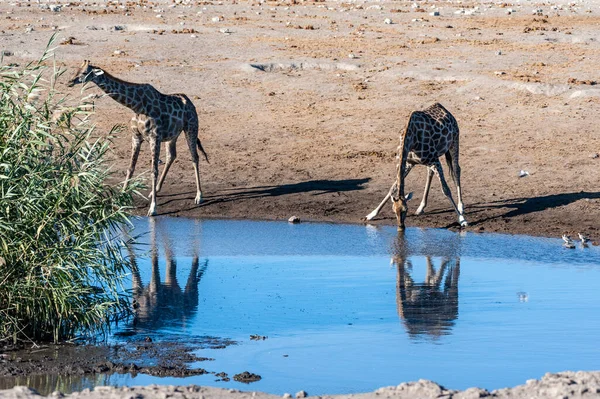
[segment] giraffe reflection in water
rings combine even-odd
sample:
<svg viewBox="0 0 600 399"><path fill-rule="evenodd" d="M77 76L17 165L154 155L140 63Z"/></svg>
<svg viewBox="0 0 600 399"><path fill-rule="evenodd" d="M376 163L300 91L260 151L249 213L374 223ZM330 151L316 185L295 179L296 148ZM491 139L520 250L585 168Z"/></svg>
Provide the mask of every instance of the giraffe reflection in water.
<svg viewBox="0 0 600 399"><path fill-rule="evenodd" d="M407 245L401 233L391 262L397 267L396 301L397 305L397 311L411 338L416 338L425 334L432 338L438 338L443 335L449 335L459 314L458 305L458 283L460 271L460 258L455 251L450 250L451 254L446 253L441 255L438 268L430 255L425 255L426 268L424 282L415 282L413 278L413 265L408 255Z"/></svg>
<svg viewBox="0 0 600 399"><path fill-rule="evenodd" d="M151 261L151 275L150 282L144 287L135 256L130 252L133 268L133 276L132 280L135 316L133 322L133 327L148 330L155 330L164 326L182 326L196 314L199 300L198 286L207 267L208 259L200 264L199 260L197 243L193 243L193 253L190 270L185 287L181 289L177 277L177 266L171 243L163 230L162 238L166 263L165 280L161 282L159 263L159 250L157 242L156 223L153 219L148 219L150 227Z"/></svg>

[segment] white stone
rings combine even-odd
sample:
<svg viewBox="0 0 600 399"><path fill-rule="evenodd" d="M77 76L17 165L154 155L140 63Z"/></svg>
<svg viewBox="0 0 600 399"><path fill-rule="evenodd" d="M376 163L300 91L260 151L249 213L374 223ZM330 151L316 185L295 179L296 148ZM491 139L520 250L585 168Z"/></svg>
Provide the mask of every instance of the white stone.
<svg viewBox="0 0 600 399"><path fill-rule="evenodd" d="M392 20L390 18L386 18L384 21L384 24L392 24Z"/></svg>

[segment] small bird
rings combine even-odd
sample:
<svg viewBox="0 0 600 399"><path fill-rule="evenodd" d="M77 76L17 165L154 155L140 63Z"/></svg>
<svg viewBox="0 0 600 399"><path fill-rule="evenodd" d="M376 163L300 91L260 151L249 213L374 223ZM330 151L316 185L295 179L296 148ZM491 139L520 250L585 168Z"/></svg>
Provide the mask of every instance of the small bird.
<svg viewBox="0 0 600 399"><path fill-rule="evenodd" d="M580 237L582 247L588 247L588 242L590 241L588 237L587 237L583 234L582 233L578 233L579 239Z"/></svg>
<svg viewBox="0 0 600 399"><path fill-rule="evenodd" d="M565 243L564 242L564 247L571 249L574 249L575 247L575 246L570 236L566 234L564 234L563 233L562 238Z"/></svg>

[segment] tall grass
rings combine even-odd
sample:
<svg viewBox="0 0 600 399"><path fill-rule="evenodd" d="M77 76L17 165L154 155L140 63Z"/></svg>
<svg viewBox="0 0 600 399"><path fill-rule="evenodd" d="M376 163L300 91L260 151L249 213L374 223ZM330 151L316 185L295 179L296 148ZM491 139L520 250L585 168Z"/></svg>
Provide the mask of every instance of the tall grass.
<svg viewBox="0 0 600 399"><path fill-rule="evenodd" d="M0 66L0 341L57 341L68 340L79 334L96 333L106 328L108 322L129 312L129 297L122 284L129 271L128 261L121 254L120 226L127 221L127 212L132 204L132 193L140 186L135 182L125 189L109 183L111 172L104 161L108 151L109 138L94 138L94 128L88 121L90 107L83 106L67 107L66 101L55 88L55 82L62 72L53 65L51 51L47 50L40 60L19 68Z"/></svg>

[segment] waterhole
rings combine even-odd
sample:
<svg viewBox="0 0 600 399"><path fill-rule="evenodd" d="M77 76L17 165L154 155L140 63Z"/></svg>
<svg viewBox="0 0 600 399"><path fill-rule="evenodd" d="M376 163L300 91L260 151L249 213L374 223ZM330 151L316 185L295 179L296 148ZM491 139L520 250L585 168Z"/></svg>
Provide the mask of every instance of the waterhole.
<svg viewBox="0 0 600 399"><path fill-rule="evenodd" d="M549 372L599 369L600 354L596 336L600 328L598 289L600 282L600 250L596 247L563 248L562 240L493 234L457 233L444 230L410 228L400 236L393 227L327 224L210 220L204 221L175 218L135 219L135 234L141 234L141 243L133 254L138 268L131 281L138 307L136 320L119 325L109 339L113 345L131 337L186 341L199 337L217 337L237 344L199 348L194 354L211 360L190 363L190 367L201 367L213 373L182 378L152 376L145 374L99 374L92 377L70 377L57 382L54 375L18 380L43 392L77 389L99 385L196 384L280 394L305 390L311 395L365 392L406 381L429 379L456 390L476 385L490 390L520 384ZM236 381L232 376L246 371L262 378L249 384ZM18 382L4 378L0 384L5 388Z"/></svg>

